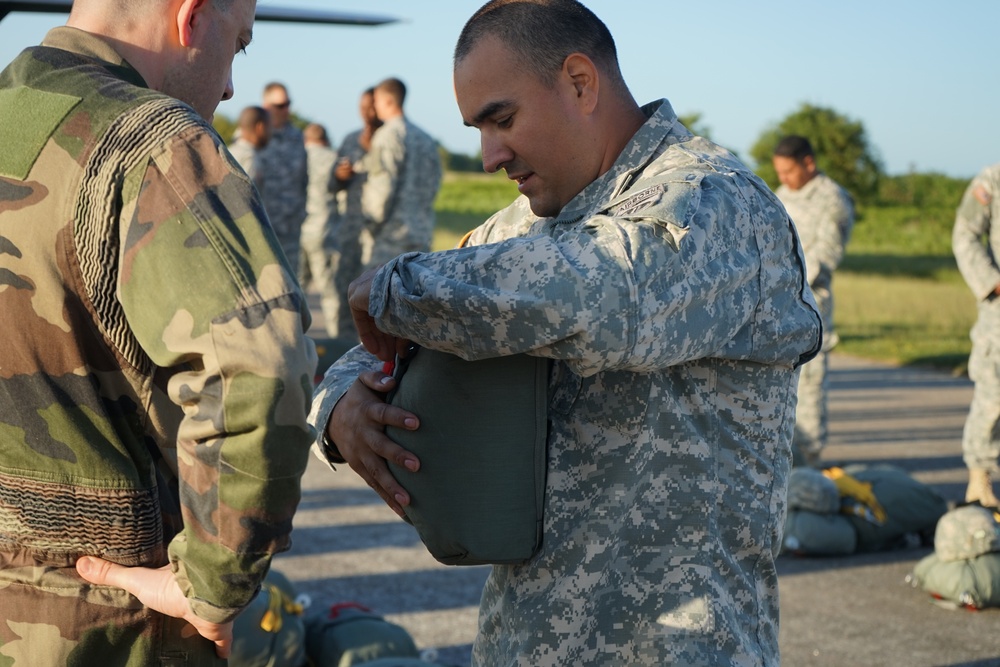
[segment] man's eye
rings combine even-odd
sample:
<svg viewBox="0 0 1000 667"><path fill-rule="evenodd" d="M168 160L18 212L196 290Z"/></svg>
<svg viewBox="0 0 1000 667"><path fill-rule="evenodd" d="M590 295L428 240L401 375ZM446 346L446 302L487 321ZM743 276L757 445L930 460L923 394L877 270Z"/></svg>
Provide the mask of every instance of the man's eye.
<svg viewBox="0 0 1000 667"><path fill-rule="evenodd" d="M512 123L512 116L508 116L497 120L497 126L502 129L506 129L510 127Z"/></svg>

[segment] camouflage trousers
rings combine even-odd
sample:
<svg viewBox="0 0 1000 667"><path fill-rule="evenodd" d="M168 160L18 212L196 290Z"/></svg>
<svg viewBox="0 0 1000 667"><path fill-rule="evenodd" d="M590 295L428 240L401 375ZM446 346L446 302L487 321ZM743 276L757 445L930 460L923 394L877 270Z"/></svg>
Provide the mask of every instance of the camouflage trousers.
<svg viewBox="0 0 1000 667"><path fill-rule="evenodd" d="M363 257L365 253L365 241L368 233L363 229L363 219L359 216L343 216L335 234L338 248L338 252L332 267L334 288L338 296L337 332L336 336L344 340L358 340L348 301L348 289L351 282L363 273ZM370 253L370 241L368 245Z"/></svg>
<svg viewBox="0 0 1000 667"><path fill-rule="evenodd" d="M215 645L195 634L187 622L161 615L145 607L127 592L112 587L91 585L81 580L72 566L43 566L33 560L21 562L9 552L0 555L0 665L12 667L92 667L102 665L121 667L222 667L228 663L215 655Z"/></svg>
<svg viewBox="0 0 1000 667"><path fill-rule="evenodd" d="M828 433L828 404L829 382L828 378L829 352L821 351L816 357L802 366L800 370L797 393L796 420L792 444L793 450L793 466L815 465L818 461L822 450L826 445Z"/></svg>
<svg viewBox="0 0 1000 667"><path fill-rule="evenodd" d="M335 284L335 274L339 259L340 251L334 247L321 236L309 236L303 235L301 241L301 257L299 265L299 279L302 289L315 291L320 294L320 301L324 324L328 336L336 338L339 334L341 299Z"/></svg>
<svg viewBox="0 0 1000 667"><path fill-rule="evenodd" d="M974 383L974 390L969 413L964 426L962 444L964 462L968 468L978 468L997 471L1000 454L1000 345L990 340L978 339L974 338L969 363L969 375Z"/></svg>

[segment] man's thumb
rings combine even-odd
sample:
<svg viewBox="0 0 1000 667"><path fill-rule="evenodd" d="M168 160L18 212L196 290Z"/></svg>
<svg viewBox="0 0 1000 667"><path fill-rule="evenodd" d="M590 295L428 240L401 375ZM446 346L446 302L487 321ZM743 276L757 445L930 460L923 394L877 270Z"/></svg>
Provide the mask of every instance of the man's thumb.
<svg viewBox="0 0 1000 667"><path fill-rule="evenodd" d="M81 577L91 583L101 585L114 585L112 578L112 569L116 566L112 563L99 558L88 556L84 556L79 558L76 564L76 568Z"/></svg>

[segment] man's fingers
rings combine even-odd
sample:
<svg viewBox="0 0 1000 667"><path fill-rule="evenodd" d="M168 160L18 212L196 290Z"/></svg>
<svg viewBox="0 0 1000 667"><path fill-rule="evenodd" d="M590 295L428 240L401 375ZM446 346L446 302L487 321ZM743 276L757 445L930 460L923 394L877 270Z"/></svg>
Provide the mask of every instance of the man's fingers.
<svg viewBox="0 0 1000 667"><path fill-rule="evenodd" d="M228 659L231 655L233 640L233 626L232 622L220 627L224 636L215 641L217 656L224 659Z"/></svg>

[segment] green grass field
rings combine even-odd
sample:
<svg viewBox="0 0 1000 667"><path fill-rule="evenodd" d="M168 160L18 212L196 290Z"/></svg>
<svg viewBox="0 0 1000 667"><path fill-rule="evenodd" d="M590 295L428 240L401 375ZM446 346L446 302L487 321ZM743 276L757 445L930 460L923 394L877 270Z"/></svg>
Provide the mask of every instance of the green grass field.
<svg viewBox="0 0 1000 667"><path fill-rule="evenodd" d="M951 230L955 208L939 207L892 206L861 209L844 262L834 278L835 318L841 342L838 351L893 363L931 366L962 373L970 350L968 334L976 315L975 301L958 272L951 251ZM437 221L433 249L453 248L463 235L518 196L515 184L501 175L448 173L436 201Z"/></svg>

